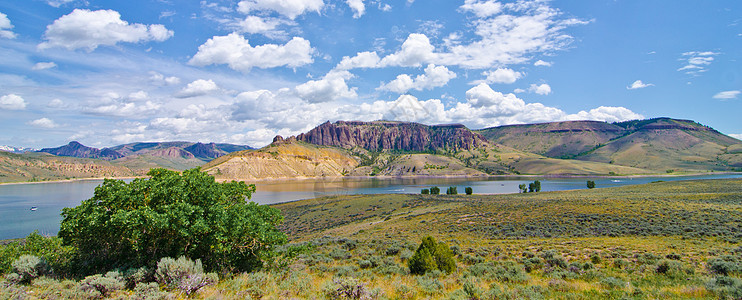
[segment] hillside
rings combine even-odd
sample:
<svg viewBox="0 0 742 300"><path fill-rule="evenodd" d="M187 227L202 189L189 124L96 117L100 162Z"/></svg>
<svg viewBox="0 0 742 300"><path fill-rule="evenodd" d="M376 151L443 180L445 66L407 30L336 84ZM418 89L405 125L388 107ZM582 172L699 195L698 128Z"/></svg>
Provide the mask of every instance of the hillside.
<svg viewBox="0 0 742 300"><path fill-rule="evenodd" d="M597 162L555 159L521 151L508 147L489 143L477 134L460 125L427 126L415 123L387 122L337 122L323 124L305 134L285 139L277 135L271 145L262 149L236 152L214 160L203 167L205 171L222 180L335 177L344 176L478 176L527 174L550 175L574 175L647 174L649 170ZM417 131L423 137L409 137ZM404 149L426 150L416 151Z"/></svg>
<svg viewBox="0 0 742 300"><path fill-rule="evenodd" d="M691 121L666 118L623 122L611 124L603 122L587 121L578 121L508 126L483 129L478 131L491 142L505 145L523 151L530 152L554 158L573 158L579 160L606 163L652 170L656 172L673 171L683 171L734 170L741 167L742 158L734 149L741 141L722 134L712 128Z"/></svg>
<svg viewBox="0 0 742 300"><path fill-rule="evenodd" d="M91 147L87 147L76 141L73 141L66 145L54 148L44 148L38 151L58 156L62 156L82 158L91 158L107 160L112 160L123 157L123 155L111 149L107 148L100 149Z"/></svg>
<svg viewBox="0 0 742 300"><path fill-rule="evenodd" d="M46 153L32 153L16 154L0 151L0 182L17 182L36 181L59 180L77 178L88 178L119 177L134 176L135 172L125 166L121 166L104 160L54 156Z"/></svg>

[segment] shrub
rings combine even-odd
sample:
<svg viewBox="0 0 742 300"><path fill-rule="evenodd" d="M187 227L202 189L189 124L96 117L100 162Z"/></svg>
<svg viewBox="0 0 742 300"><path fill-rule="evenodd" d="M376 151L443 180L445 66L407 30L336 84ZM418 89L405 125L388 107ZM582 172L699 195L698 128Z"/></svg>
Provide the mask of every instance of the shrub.
<svg viewBox="0 0 742 300"><path fill-rule="evenodd" d="M421 194L426 195L430 194L430 189L422 189L421 192Z"/></svg>
<svg viewBox="0 0 742 300"><path fill-rule="evenodd" d="M160 290L159 285L153 282L149 283L140 282L136 284L135 288L133 289L134 293L133 298L139 300L158 300L171 298L169 293Z"/></svg>
<svg viewBox="0 0 742 300"><path fill-rule="evenodd" d="M453 186L448 188L446 194L449 195L456 195L458 194L457 189L457 187Z"/></svg>
<svg viewBox="0 0 742 300"><path fill-rule="evenodd" d="M597 254L592 254L590 258L591 262L592 263L596 265L601 263L602 261L601 256Z"/></svg>
<svg viewBox="0 0 742 300"><path fill-rule="evenodd" d="M430 188L430 194L435 195L441 194L440 193L440 189L436 186Z"/></svg>
<svg viewBox="0 0 742 300"><path fill-rule="evenodd" d="M710 272L720 275L728 276L729 274L736 273L740 271L740 267L736 257L727 255L711 259L707 262L707 266Z"/></svg>
<svg viewBox="0 0 742 300"><path fill-rule="evenodd" d="M197 259L195 262L181 255L177 260L172 258L163 258L158 262L155 277L156 281L172 290L179 290L189 295L195 292L204 286L212 284L218 281L218 277L212 273L205 275L201 261Z"/></svg>
<svg viewBox="0 0 742 300"><path fill-rule="evenodd" d="M180 173L163 169L153 169L148 172L149 178L138 178L129 183L119 180L106 180L96 188L94 196L74 208L63 208L59 235L66 244L78 247L81 266L87 267L83 272L93 272L118 268L146 266L153 267L163 257L186 256L203 260L212 270L229 271L234 269L248 271L262 266L262 260L277 245L285 243L286 235L275 228L284 219L276 208L244 201L255 191L255 185L247 185L243 182L217 183L212 176L202 172L197 168Z"/></svg>
<svg viewBox="0 0 742 300"><path fill-rule="evenodd" d="M473 193L473 189L470 187L466 187L465 190L466 195L472 195Z"/></svg>
<svg viewBox="0 0 742 300"><path fill-rule="evenodd" d="M46 261L49 267L57 275L67 275L72 268L71 265L75 256L76 248L69 246L64 246L62 239L55 237L45 237L39 234L37 230L30 234L21 242L13 242L0 246L0 274L5 273L13 272L12 262L23 255L31 255L36 256Z"/></svg>
<svg viewBox="0 0 742 300"><path fill-rule="evenodd" d="M438 270L448 273L452 272L456 267L455 261L452 253L449 247L444 242L437 243L433 237L428 236L422 240L420 245L415 253L407 263L411 273L421 275L429 271Z"/></svg>
<svg viewBox="0 0 742 300"><path fill-rule="evenodd" d="M742 280L732 277L722 276L718 276L706 283L706 289L716 294L718 299L742 299Z"/></svg>
<svg viewBox="0 0 742 300"><path fill-rule="evenodd" d="M124 272L124 280L127 288L132 289L140 283L147 282L153 280L153 273L146 266L141 268L131 268Z"/></svg>
<svg viewBox="0 0 742 300"><path fill-rule="evenodd" d="M607 277L602 279L600 283L607 288L611 289L615 289L623 287L626 285L626 282L618 278L612 277Z"/></svg>
<svg viewBox="0 0 742 300"><path fill-rule="evenodd" d="M325 287L325 293L328 298L335 299L347 298L348 299L366 299L370 298L364 284L356 279L354 278L334 278L332 284Z"/></svg>
<svg viewBox="0 0 742 300"><path fill-rule="evenodd" d="M28 283L32 280L41 276L50 274L50 268L44 259L31 255L23 255L12 262L12 265L14 273L5 277L11 282L22 283Z"/></svg>
<svg viewBox="0 0 742 300"><path fill-rule="evenodd" d="M112 292L123 289L125 285L122 277L119 272L113 271L115 272L109 272L104 275L98 274L86 277L85 279L81 281L79 288L90 295L98 294L102 297L106 297L110 296Z"/></svg>
<svg viewBox="0 0 742 300"><path fill-rule="evenodd" d="M592 189L596 186L594 181L588 180L586 184L586 185L588 189Z"/></svg>

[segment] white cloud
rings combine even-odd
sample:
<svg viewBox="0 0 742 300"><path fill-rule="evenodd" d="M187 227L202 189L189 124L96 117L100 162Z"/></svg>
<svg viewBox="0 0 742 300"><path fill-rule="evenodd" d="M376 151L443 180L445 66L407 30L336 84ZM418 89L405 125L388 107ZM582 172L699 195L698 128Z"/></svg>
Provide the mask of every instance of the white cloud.
<svg viewBox="0 0 742 300"><path fill-rule="evenodd" d="M197 52L189 62L190 65L203 66L214 64L226 64L231 68L238 71L247 72L253 67L264 68L270 68L282 66L295 67L313 63L312 55L315 50L310 46L310 42L300 37L295 37L284 45L270 44L266 44L253 47L249 43L244 37L236 33L232 33L226 36L215 36L199 47Z"/></svg>
<svg viewBox="0 0 742 300"><path fill-rule="evenodd" d="M141 101L146 100L149 96L145 91L141 90L136 92L131 93L128 95L128 99L135 101Z"/></svg>
<svg viewBox="0 0 742 300"><path fill-rule="evenodd" d="M336 68L340 70L348 70L356 68L373 68L377 67L381 59L376 52L361 52L353 57L345 56L341 61Z"/></svg>
<svg viewBox="0 0 742 300"><path fill-rule="evenodd" d="M631 90L636 89L646 88L647 87L653 86L655 85L650 83L648 84L643 83L641 80L637 80L634 82L629 86L627 86L627 89Z"/></svg>
<svg viewBox="0 0 742 300"><path fill-rule="evenodd" d="M153 83L158 84L175 85L179 84L181 80L177 77L175 76L171 76L167 77L162 74L155 72L150 72L151 76L150 79Z"/></svg>
<svg viewBox="0 0 742 300"><path fill-rule="evenodd" d="M44 117L44 118L37 119L32 121L28 122L28 124L36 127L49 129L54 128L59 126L54 121Z"/></svg>
<svg viewBox="0 0 742 300"><path fill-rule="evenodd" d="M488 0L466 0L464 5L460 6L461 10L475 14L478 18L486 18L501 13L503 8L502 4L496 1Z"/></svg>
<svg viewBox="0 0 742 300"><path fill-rule="evenodd" d="M219 88L215 82L211 79L207 80L202 79L198 79L190 83L184 88L182 90L175 94L176 97L181 98L186 98L206 95L207 94L219 90Z"/></svg>
<svg viewBox="0 0 742 300"><path fill-rule="evenodd" d="M262 34L272 38L285 36L286 32L277 29L280 25L294 24L290 21L277 18L265 17L251 15L240 21L237 25L239 32L254 34Z"/></svg>
<svg viewBox="0 0 742 300"><path fill-rule="evenodd" d="M26 108L26 102L22 97L15 94L9 94L0 97L0 109L13 110L22 110Z"/></svg>
<svg viewBox="0 0 742 300"><path fill-rule="evenodd" d="M38 62L40 63L36 63L32 68L32 70L38 71L40 70L44 70L53 68L57 66L57 64L53 62Z"/></svg>
<svg viewBox="0 0 742 300"><path fill-rule="evenodd" d="M309 102L314 103L332 101L339 99L354 99L357 97L356 88L349 88L346 81L354 76L349 71L331 71L319 80L311 80L303 84L296 86L295 91L299 97Z"/></svg>
<svg viewBox="0 0 742 300"><path fill-rule="evenodd" d="M498 83L511 84L519 79L524 75L520 72L518 72L508 68L499 68L493 71L486 71L481 74L486 76L485 82L490 84L494 83Z"/></svg>
<svg viewBox="0 0 742 300"><path fill-rule="evenodd" d="M121 20L121 15L115 10L102 10L92 11L85 9L76 9L69 14L61 17L48 26L44 34L45 42L39 44L39 48L63 47L71 50L84 48L89 52L102 45L113 46L120 42L136 43L150 41L165 41L174 35L173 31L167 29L164 25L158 24L147 25L141 24L130 24L126 21Z"/></svg>
<svg viewBox="0 0 742 300"><path fill-rule="evenodd" d="M293 20L298 16L306 12L313 11L319 13L325 3L321 0L247 0L238 2L238 10L246 15L254 11L274 11Z"/></svg>
<svg viewBox="0 0 742 300"><path fill-rule="evenodd" d="M14 27L6 14L0 12L0 38L14 39L17 35L9 29L15 28Z"/></svg>
<svg viewBox="0 0 742 300"><path fill-rule="evenodd" d="M539 85L535 84L531 84L528 90L529 92L534 93L541 95L547 95L551 93L551 88L548 84L544 83Z"/></svg>
<svg viewBox="0 0 742 300"><path fill-rule="evenodd" d="M553 63L552 62L548 62L541 60L539 60L534 63L534 66L541 66L548 67L552 66Z"/></svg>
<svg viewBox="0 0 742 300"><path fill-rule="evenodd" d="M685 71L686 74L693 75L699 75L699 74L707 71L707 66L711 64L714 60L714 56L718 55L719 53L708 51L700 52L696 51L692 51L683 53L680 60L685 62L687 64L676 71Z"/></svg>
<svg viewBox="0 0 742 300"><path fill-rule="evenodd" d="M412 89L420 91L426 89L430 89L446 85L451 79L456 78L457 75L444 66L437 66L433 64L429 64L425 69L423 74L417 76L413 79L410 75L404 74L399 75L396 79L388 83L382 85L377 89L400 93L404 93Z"/></svg>
<svg viewBox="0 0 742 300"><path fill-rule="evenodd" d="M353 18L360 18L365 12L365 5L362 0L346 0L346 2L351 9L353 10L354 14L353 13Z"/></svg>
<svg viewBox="0 0 742 300"><path fill-rule="evenodd" d="M741 140L742 140L742 134L730 134L728 135L736 139Z"/></svg>
<svg viewBox="0 0 742 300"><path fill-rule="evenodd" d="M130 118L145 118L154 114L161 108L161 105L150 101L145 102L140 104L136 103L122 101L120 98L111 102L107 102L97 106L87 107L83 109L83 112L91 114Z"/></svg>
<svg viewBox="0 0 742 300"><path fill-rule="evenodd" d="M478 39L468 43L462 43L460 34L452 33L444 40L444 47L437 50L426 35L421 33L413 33L408 36L398 51L381 58L375 66L370 65L378 55L376 52L361 52L356 57L343 59L337 67L347 69L360 66L381 68L390 66L417 67L427 63L448 66L456 66L473 69L483 69L527 62L534 53L552 52L565 49L572 42L572 37L563 32L567 27L589 23L575 18L567 19L561 18L562 12L548 6L549 1L536 1L534 2L520 2L501 5L504 12L492 17L479 17L474 19L471 24ZM468 1L461 9L468 10L467 5L497 5L486 1ZM486 10L477 10L484 15L490 15Z"/></svg>
<svg viewBox="0 0 742 300"><path fill-rule="evenodd" d="M47 4L53 7L59 8L60 6L74 1L76 0L46 0Z"/></svg>
<svg viewBox="0 0 742 300"><path fill-rule="evenodd" d="M733 90L729 91L723 91L718 93L713 96L714 99L736 99L737 97L741 92L742 91L736 90Z"/></svg>
<svg viewBox="0 0 742 300"><path fill-rule="evenodd" d="M63 101L60 99L56 98L52 100L47 104L47 107L53 108L57 108L59 109L68 107L67 106L67 104Z"/></svg>
<svg viewBox="0 0 742 300"><path fill-rule="evenodd" d="M623 107L612 107L600 106L600 107L586 111L580 111L579 113L567 116L566 119L569 120L594 120L608 122L617 122L621 121L642 119L644 118L642 115L635 113L628 109Z"/></svg>
<svg viewBox="0 0 742 300"><path fill-rule="evenodd" d="M437 55L434 51L434 47L426 35L422 34L410 34L402 45L400 50L383 58L379 64L380 67L391 66L415 67L420 66L424 63L434 62L437 61Z"/></svg>

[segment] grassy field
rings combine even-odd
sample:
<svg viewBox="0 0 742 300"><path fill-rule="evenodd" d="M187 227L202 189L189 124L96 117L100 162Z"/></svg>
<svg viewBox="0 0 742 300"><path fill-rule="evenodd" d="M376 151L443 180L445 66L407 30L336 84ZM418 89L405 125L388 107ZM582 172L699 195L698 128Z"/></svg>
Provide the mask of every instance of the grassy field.
<svg viewBox="0 0 742 300"><path fill-rule="evenodd" d="M206 287L192 297L204 299L337 299L341 298L374 299L680 299L688 298L737 299L742 298L742 246L742 180L706 180L669 182L601 189L502 195L364 195L327 197L276 205L284 214L285 221L281 228L288 235L292 245L312 245L293 259L258 272L222 276L217 284ZM422 238L429 235L446 243L455 255L457 267L453 273L429 272L424 275L410 275L407 265ZM0 299L22 294L31 298L53 298L61 293L56 290L75 289L76 282L45 279L38 279L29 285L20 287L0 284ZM120 289L109 297L145 299L141 292ZM184 294L170 292L159 296L185 298Z"/></svg>

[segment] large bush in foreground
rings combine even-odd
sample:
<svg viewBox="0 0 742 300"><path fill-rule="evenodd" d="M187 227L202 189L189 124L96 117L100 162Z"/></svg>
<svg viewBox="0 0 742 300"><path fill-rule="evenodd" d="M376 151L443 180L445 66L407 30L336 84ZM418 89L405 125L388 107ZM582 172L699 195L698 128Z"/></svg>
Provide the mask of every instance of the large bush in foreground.
<svg viewBox="0 0 742 300"><path fill-rule="evenodd" d="M240 182L218 183L212 177L198 169L188 170L180 173L163 169L153 169L148 174L150 178L138 178L127 184L120 180L107 180L95 189L95 195L75 208L65 208L62 213L63 218L59 235L66 243L79 248L79 265L83 272L97 272L118 268L147 266L152 267L162 258L186 256L192 259L200 259L208 269L220 271L241 270L247 271L260 267L266 254L270 253L275 245L285 243L287 237L275 228L283 219L279 211L271 207L245 202L255 190L255 186Z"/></svg>

